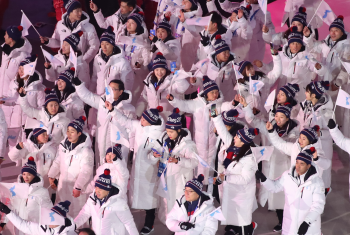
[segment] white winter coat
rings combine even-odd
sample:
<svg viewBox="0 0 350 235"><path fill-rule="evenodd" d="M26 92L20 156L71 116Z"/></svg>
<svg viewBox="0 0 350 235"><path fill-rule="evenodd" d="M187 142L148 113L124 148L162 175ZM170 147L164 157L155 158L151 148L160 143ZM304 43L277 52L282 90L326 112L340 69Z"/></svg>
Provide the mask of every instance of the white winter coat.
<svg viewBox="0 0 350 235"><path fill-rule="evenodd" d="M180 40L179 38L175 38L168 40L165 42L162 40L158 40L157 42L150 44L152 49L154 44L157 48L157 50L153 53L151 53L151 63L156 56L158 52L161 52L166 59L167 61L168 68L171 68L171 64L172 62L176 62L176 68L180 68L181 64L181 57L180 55L182 51Z"/></svg>
<svg viewBox="0 0 350 235"><path fill-rule="evenodd" d="M66 135L67 127L70 121L66 116L66 114L65 110L61 105L59 108L58 112L55 116L51 117L45 109L44 106L40 109L32 107L29 105L27 97L29 95L26 95L26 96L18 98L18 101L23 111L28 117L33 118L41 122L44 126L44 127L49 135L52 135L52 141L55 146L58 146L61 141L63 140L65 135Z"/></svg>
<svg viewBox="0 0 350 235"><path fill-rule="evenodd" d="M4 113L1 107L0 109L0 157L3 157L4 159L6 152L7 134L7 125ZM1 174L0 176L0 181L1 179Z"/></svg>
<svg viewBox="0 0 350 235"><path fill-rule="evenodd" d="M64 24L64 19L67 15L67 13L64 13L61 20L57 22L55 30L48 43L46 46L53 48L62 48L63 40L70 35L79 31L83 31L83 35L80 37L80 41L78 45L78 49L83 53L83 59L87 64L90 63L96 54L99 48L100 43L94 26L90 22L89 24L90 19L87 13L83 12L83 14L86 18L80 22L76 28L72 31Z"/></svg>
<svg viewBox="0 0 350 235"><path fill-rule="evenodd" d="M46 143L39 149L37 145L32 141L32 136L33 132L31 132L26 141L27 142L23 142L23 148L18 150L16 146L9 151L8 155L11 160L15 162L17 161L21 161L23 167L28 161L28 157L33 157L35 161L37 168L37 172L45 179L43 184L46 188L50 185L47 174L56 156L57 149L53 142L50 140Z"/></svg>
<svg viewBox="0 0 350 235"><path fill-rule="evenodd" d="M166 132L162 133L162 134L158 140L162 146L158 145L154 148L160 153L164 156L158 160L167 165L165 177L166 182L168 191L169 199L165 198L160 198L160 204L158 212L158 216L161 222L165 223L167 214L169 213L174 206L176 199L181 197L187 181L192 180L193 178L194 169L198 166L198 160L195 154L198 154L195 143L192 140L190 131L187 129L182 129L183 133L186 133L186 136L181 136L173 149L171 153L169 153L169 149L165 142L169 138ZM178 159L178 163L168 163L168 157L174 157Z"/></svg>
<svg viewBox="0 0 350 235"><path fill-rule="evenodd" d="M128 118L115 108L111 115L121 126L128 129L133 133L135 133L134 154L130 180L129 199L132 209L142 209L147 210L157 208L156 184L157 182L157 168L156 164L158 160L154 158L151 149L153 145L152 142L161 135L165 127L165 122L160 115L161 125L141 126L141 122L138 120L133 120Z"/></svg>
<svg viewBox="0 0 350 235"><path fill-rule="evenodd" d="M88 221L91 216L92 219L92 228L96 235L127 235L125 234L134 235L138 235L139 233L135 224L133 216L130 210L126 200L121 197L119 193L114 193L112 192L118 188L116 185L112 184L112 191L110 191L111 196L108 195L108 200L101 205L99 199L96 197L95 192L91 193L86 203L77 216L74 221L78 228Z"/></svg>
<svg viewBox="0 0 350 235"><path fill-rule="evenodd" d="M24 37L21 38L24 40L24 44L22 47L13 49L9 55L8 55L3 52L2 53L2 57L0 71L0 97L2 97L6 95L9 88L10 83L14 78L18 71L19 65L25 58L29 56L32 51L32 47L29 41ZM2 47L6 44L4 44L0 47Z"/></svg>
<svg viewBox="0 0 350 235"><path fill-rule="evenodd" d="M334 129L329 129L331 137L332 137L334 141L340 148L348 153L350 153L350 139L345 137L341 132L338 127L332 128Z"/></svg>
<svg viewBox="0 0 350 235"><path fill-rule="evenodd" d="M305 181L299 185L299 183L296 177L295 165L293 165L291 169L283 173L281 177L273 181L269 179L261 183L266 188L270 191L275 193L284 191L285 195L285 203L283 216L282 235L293 235L297 234L299 227L304 221L310 225L306 234L307 235L321 235L321 214L323 213L325 202L325 190L323 182L316 168L312 164L311 167L305 175Z"/></svg>
<svg viewBox="0 0 350 235"><path fill-rule="evenodd" d="M158 107L156 106L162 106L163 110L160 114L164 120L167 120L168 116L172 114L173 107L166 98L167 95L171 93L174 97L178 98L183 99L185 91L189 88L190 84L186 79L178 79L172 74L168 75L159 86L157 91L154 86L151 82L151 78L154 72L150 72L146 78L143 82L144 84L143 90L138 100L136 108L136 116L141 117L143 111L147 109L153 109Z"/></svg>
<svg viewBox="0 0 350 235"><path fill-rule="evenodd" d="M125 54L123 50L119 48L121 52L117 54L111 56L107 62L107 63L103 60L101 56L102 50L100 49L98 53L95 57L93 64L93 73L91 78L92 80L90 87L90 90L95 91L95 84L96 86L96 94L100 95L104 94L105 88L105 80L107 80L107 84L109 84L111 80L117 79L123 82L126 90L132 91L134 82L134 72L130 65L129 61L125 59Z"/></svg>
<svg viewBox="0 0 350 235"><path fill-rule="evenodd" d="M57 194L56 202L59 202L67 200L71 202L69 209L69 215L75 218L87 200L87 195L82 193L78 198L72 196L73 189L79 189L83 192L93 177L93 167L94 165L93 152L91 148L92 143L88 134L82 132L82 136L86 137L80 144L70 151L65 144L66 137L60 144L56 157L48 173L48 177L58 179Z"/></svg>
<svg viewBox="0 0 350 235"><path fill-rule="evenodd" d="M104 162L106 150L112 145L110 135L116 133L111 133L111 124L116 125L124 138L128 139L129 135L129 131L118 124L109 111L105 106L106 96L104 95L100 96L95 94L91 92L86 88L84 82L80 85L75 87L76 91L79 96L84 102L97 110L97 117L96 122L97 128L95 144L95 160L96 164L102 165ZM136 118L135 112L135 108L130 104L132 99L132 95L128 90L123 91L129 95L128 100L123 100L116 106L114 108L120 111L130 119ZM129 151L127 147L123 146L122 149L123 160L126 161Z"/></svg>
<svg viewBox="0 0 350 235"><path fill-rule="evenodd" d="M86 116L84 108L84 103L80 98L77 93L78 92L72 92L74 93L70 93L67 98L64 99L59 103L65 108L66 112L66 117L71 121L77 119L82 116Z"/></svg>
<svg viewBox="0 0 350 235"><path fill-rule="evenodd" d="M185 196L183 195L176 200L176 202L167 217L166 224L169 230L176 233L174 235L215 235L218 229L218 221L214 218L208 215L215 210L214 203L212 196L202 191L202 195L199 202L199 206L194 212L194 214L189 217L186 208L184 204L186 200ZM189 230L182 230L179 225L182 222L188 222L192 223L196 226ZM201 201L205 199L205 201Z"/></svg>

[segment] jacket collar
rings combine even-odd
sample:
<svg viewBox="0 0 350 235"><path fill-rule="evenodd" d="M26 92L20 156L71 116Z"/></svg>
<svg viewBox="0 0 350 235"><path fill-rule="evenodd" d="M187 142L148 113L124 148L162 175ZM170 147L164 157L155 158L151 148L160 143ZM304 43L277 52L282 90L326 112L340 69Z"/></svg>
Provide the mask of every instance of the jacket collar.
<svg viewBox="0 0 350 235"><path fill-rule="evenodd" d="M32 47L29 41L24 37L21 38L25 41L24 42L23 46L16 48L13 49L8 56L9 57L17 57L21 52L30 53L32 52ZM7 44L3 43L1 47L4 48L4 46Z"/></svg>
<svg viewBox="0 0 350 235"><path fill-rule="evenodd" d="M85 12L83 10L82 14L83 14L85 18L83 20L83 16L79 23L75 28L74 30L73 28L73 31L78 28L80 27L81 28L84 24L89 23L90 19L89 15ZM66 20L64 20L67 15L67 12L63 14L61 18L61 24L65 27L70 30L68 26L66 26L65 21Z"/></svg>

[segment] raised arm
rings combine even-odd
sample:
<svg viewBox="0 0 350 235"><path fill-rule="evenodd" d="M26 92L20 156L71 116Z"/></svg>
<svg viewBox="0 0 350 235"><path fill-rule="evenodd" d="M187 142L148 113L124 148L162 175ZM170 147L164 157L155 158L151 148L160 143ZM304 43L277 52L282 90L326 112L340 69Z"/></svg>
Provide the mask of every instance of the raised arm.
<svg viewBox="0 0 350 235"><path fill-rule="evenodd" d="M93 93L87 89L84 82L79 85L76 85L75 88L78 95L82 101L88 104L92 107L98 110L99 104L101 97Z"/></svg>
<svg viewBox="0 0 350 235"><path fill-rule="evenodd" d="M92 178L93 174L94 156L92 149L86 148L83 151L83 157L80 162L80 165L79 174L75 182L74 187L75 189L79 189L81 190L85 189L88 183Z"/></svg>
<svg viewBox="0 0 350 235"><path fill-rule="evenodd" d="M26 96L21 97L21 95L18 99L20 105L22 110L25 114L31 118L35 118L35 119L39 120L41 119L40 114L42 112L41 109L34 108L29 105L31 104L29 104Z"/></svg>

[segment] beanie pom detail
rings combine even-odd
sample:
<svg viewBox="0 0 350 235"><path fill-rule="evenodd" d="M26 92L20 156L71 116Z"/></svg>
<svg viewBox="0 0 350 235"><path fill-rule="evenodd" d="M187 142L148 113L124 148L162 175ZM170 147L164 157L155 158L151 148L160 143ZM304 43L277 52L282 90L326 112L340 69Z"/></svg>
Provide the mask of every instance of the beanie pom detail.
<svg viewBox="0 0 350 235"><path fill-rule="evenodd" d="M163 17L169 22L170 21L170 17L168 16Z"/></svg>
<svg viewBox="0 0 350 235"><path fill-rule="evenodd" d="M78 34L80 38L83 34L83 31L79 31Z"/></svg>
<svg viewBox="0 0 350 235"><path fill-rule="evenodd" d="M33 161L34 163L34 156L33 158L32 156L28 158L28 161Z"/></svg>
<svg viewBox="0 0 350 235"><path fill-rule="evenodd" d="M313 128L317 133L320 129L321 128L317 125L316 124Z"/></svg>
<svg viewBox="0 0 350 235"><path fill-rule="evenodd" d="M336 18L343 20L344 20L344 16L342 15L340 15Z"/></svg>
<svg viewBox="0 0 350 235"><path fill-rule="evenodd" d="M246 6L247 11L248 10L251 10L252 8L250 4Z"/></svg>
<svg viewBox="0 0 350 235"><path fill-rule="evenodd" d="M162 56L164 55L160 52L158 52L157 54L158 56Z"/></svg>
<svg viewBox="0 0 350 235"><path fill-rule="evenodd" d="M104 171L104 175L110 175L110 170L109 169L105 169Z"/></svg>
<svg viewBox="0 0 350 235"><path fill-rule="evenodd" d="M299 12L301 13L305 13L306 12L306 8L304 7L299 7Z"/></svg>
<svg viewBox="0 0 350 235"><path fill-rule="evenodd" d="M215 36L216 41L217 40L221 39L221 35L219 34Z"/></svg>
<svg viewBox="0 0 350 235"><path fill-rule="evenodd" d="M144 12L140 12L142 11L138 12L139 15L144 16Z"/></svg>
<svg viewBox="0 0 350 235"><path fill-rule="evenodd" d="M173 111L173 113L179 113L181 111L177 108L174 108Z"/></svg>
<svg viewBox="0 0 350 235"><path fill-rule="evenodd" d="M202 182L204 179L204 175L202 174L201 173L198 177L198 181Z"/></svg>
<svg viewBox="0 0 350 235"><path fill-rule="evenodd" d="M259 129L257 128L254 129L254 134L257 135L259 134Z"/></svg>
<svg viewBox="0 0 350 235"><path fill-rule="evenodd" d="M44 90L45 94L50 94L51 93L51 89L49 88L47 88Z"/></svg>
<svg viewBox="0 0 350 235"><path fill-rule="evenodd" d="M71 71L75 71L75 68L73 67L70 68Z"/></svg>
<svg viewBox="0 0 350 235"><path fill-rule="evenodd" d="M85 122L86 121L86 117L85 116L81 116L81 119Z"/></svg>
<svg viewBox="0 0 350 235"><path fill-rule="evenodd" d="M19 26L17 27L19 31L23 31L23 27L21 26Z"/></svg>
<svg viewBox="0 0 350 235"><path fill-rule="evenodd" d="M313 147L310 148L311 153L315 153L315 148Z"/></svg>
<svg viewBox="0 0 350 235"><path fill-rule="evenodd" d="M157 112L162 112L163 111L163 107L162 106L158 106L156 109L159 111Z"/></svg>

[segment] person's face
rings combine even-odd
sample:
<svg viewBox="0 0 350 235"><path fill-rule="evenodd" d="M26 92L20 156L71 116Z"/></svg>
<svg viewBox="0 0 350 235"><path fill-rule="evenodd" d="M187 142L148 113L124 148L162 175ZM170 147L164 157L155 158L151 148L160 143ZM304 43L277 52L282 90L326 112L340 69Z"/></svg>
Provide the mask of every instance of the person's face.
<svg viewBox="0 0 350 235"><path fill-rule="evenodd" d="M307 171L311 166L311 164L307 164L303 161L298 159L296 161L296 167L295 165L296 173L297 171L298 175L302 175L306 173Z"/></svg>
<svg viewBox="0 0 350 235"><path fill-rule="evenodd" d="M109 192L98 187L95 187L95 193L97 197L101 200L105 198L109 193Z"/></svg>
<svg viewBox="0 0 350 235"><path fill-rule="evenodd" d="M192 3L188 0L183 0L182 3L183 9L186 11L190 11L191 7L192 7Z"/></svg>
<svg viewBox="0 0 350 235"><path fill-rule="evenodd" d="M241 147L244 145L244 141L243 143L240 138L239 138L237 134L236 135L234 138L234 146L237 147Z"/></svg>
<svg viewBox="0 0 350 235"><path fill-rule="evenodd" d="M101 44L101 49L104 54L108 56L112 54L114 47L112 44L106 41L102 41Z"/></svg>
<svg viewBox="0 0 350 235"><path fill-rule="evenodd" d="M22 77L23 77L24 73L24 69L23 66L19 66L18 71L19 76Z"/></svg>
<svg viewBox="0 0 350 235"><path fill-rule="evenodd" d="M61 226L59 225L49 225L49 228L55 228Z"/></svg>
<svg viewBox="0 0 350 235"><path fill-rule="evenodd" d="M113 160L116 156L116 154L114 154L111 152L107 154L106 157L106 162L109 163L113 163Z"/></svg>
<svg viewBox="0 0 350 235"><path fill-rule="evenodd" d="M224 51L218 54L217 56L217 60L222 63L223 62L227 62L229 58L230 54L230 52L231 51L228 50Z"/></svg>
<svg viewBox="0 0 350 235"><path fill-rule="evenodd" d="M43 144L48 142L49 137L46 131L44 132L37 137L37 140L39 144Z"/></svg>
<svg viewBox="0 0 350 235"><path fill-rule="evenodd" d="M207 101L212 101L216 100L219 96L219 91L217 90L213 90L207 93Z"/></svg>
<svg viewBox="0 0 350 235"><path fill-rule="evenodd" d="M137 26L136 22L134 20L130 19L129 19L126 24L127 31L132 34L136 32Z"/></svg>
<svg viewBox="0 0 350 235"><path fill-rule="evenodd" d="M306 99L306 100L311 101L316 98L316 95L311 93L311 91L305 91Z"/></svg>
<svg viewBox="0 0 350 235"><path fill-rule="evenodd" d="M24 172L22 175L23 179L25 183L29 183L33 180L35 176L32 174L28 172Z"/></svg>
<svg viewBox="0 0 350 235"><path fill-rule="evenodd" d="M63 91L66 87L66 82L61 79L58 79L57 84L58 89L59 91Z"/></svg>
<svg viewBox="0 0 350 235"><path fill-rule="evenodd" d="M166 69L162 68L156 68L155 70L154 68L154 73L158 80L159 80L163 77L164 77L166 73Z"/></svg>
<svg viewBox="0 0 350 235"><path fill-rule="evenodd" d="M291 25L291 27L296 26L297 27L297 31L300 32L302 32L304 27L304 25L298 21L293 21Z"/></svg>
<svg viewBox="0 0 350 235"><path fill-rule="evenodd" d="M205 26L205 30L206 30L211 33L212 33L216 32L218 28L217 27L217 23L212 23L210 20L209 24L209 28L208 26Z"/></svg>
<svg viewBox="0 0 350 235"><path fill-rule="evenodd" d="M186 201L193 202L191 201L196 201L199 197L199 196L192 188L188 187L186 187L184 191L185 195Z"/></svg>
<svg viewBox="0 0 350 235"><path fill-rule="evenodd" d="M337 41L339 39L343 36L343 32L338 28L334 27L332 27L329 32L331 40L333 41Z"/></svg>
<svg viewBox="0 0 350 235"><path fill-rule="evenodd" d="M250 73L250 76L254 76L255 75L255 71L254 66L246 66L245 70L246 69L246 71L245 71L247 76L249 76ZM249 67L251 68L248 68Z"/></svg>
<svg viewBox="0 0 350 235"><path fill-rule="evenodd" d="M112 90L114 95L114 99L117 100L123 92L124 91L119 89L119 84L112 82L108 85L110 86Z"/></svg>
<svg viewBox="0 0 350 235"><path fill-rule="evenodd" d="M166 130L168 137L169 135L170 140L175 140L178 136L179 132L177 130L167 129Z"/></svg>
<svg viewBox="0 0 350 235"><path fill-rule="evenodd" d="M168 37L168 33L167 30L163 29L164 28L159 28L158 30L157 28L156 35L158 38L159 39L163 40L167 38Z"/></svg>
<svg viewBox="0 0 350 235"><path fill-rule="evenodd" d="M52 101L48 103L46 107L49 114L52 115L56 115L57 113L59 108L59 104L55 101Z"/></svg>
<svg viewBox="0 0 350 235"><path fill-rule="evenodd" d="M278 94L277 95L277 103L279 104L283 104L287 102L287 98L286 94L282 91L280 90Z"/></svg>
<svg viewBox="0 0 350 235"><path fill-rule="evenodd" d="M143 115L140 120L142 126L144 127L148 126L152 126L151 125L146 119L144 119Z"/></svg>
<svg viewBox="0 0 350 235"><path fill-rule="evenodd" d="M301 50L302 46L303 45L297 42L291 42L293 43L289 44L289 47L291 51L291 53L295 54L299 52Z"/></svg>
<svg viewBox="0 0 350 235"><path fill-rule="evenodd" d="M80 231L78 235L88 235L88 233L87 233L83 231L81 233Z"/></svg>
<svg viewBox="0 0 350 235"><path fill-rule="evenodd" d="M121 2L120 5L120 10L121 14L126 14L130 13L133 9L133 7L128 6L126 2Z"/></svg>
<svg viewBox="0 0 350 235"><path fill-rule="evenodd" d="M66 135L67 133L67 139L72 143L76 143L78 141L79 137L81 134L81 132L78 133L76 129L70 126L67 129Z"/></svg>
<svg viewBox="0 0 350 235"><path fill-rule="evenodd" d="M74 9L70 14L69 17L72 22L78 21L81 20L82 14L82 8L76 8L78 9Z"/></svg>
<svg viewBox="0 0 350 235"><path fill-rule="evenodd" d="M14 42L14 40L8 36L7 32L6 31L4 36L5 42L5 44L9 45Z"/></svg>
<svg viewBox="0 0 350 235"><path fill-rule="evenodd" d="M230 21L232 22L235 21L236 17L237 19L237 14L234 12L233 11L230 17Z"/></svg>
<svg viewBox="0 0 350 235"><path fill-rule="evenodd" d="M308 139L305 135L301 134L300 133L298 141L301 148L303 148L310 144L309 140Z"/></svg>
<svg viewBox="0 0 350 235"><path fill-rule="evenodd" d="M282 127L288 122L289 118L285 117L287 116L282 113L278 112L275 115L275 119L277 126Z"/></svg>
<svg viewBox="0 0 350 235"><path fill-rule="evenodd" d="M62 49L61 47L62 51L62 54L67 55L70 53L70 44L65 41L64 41L62 45Z"/></svg>

